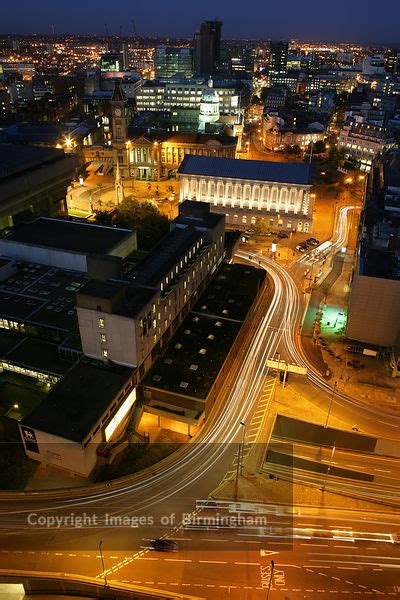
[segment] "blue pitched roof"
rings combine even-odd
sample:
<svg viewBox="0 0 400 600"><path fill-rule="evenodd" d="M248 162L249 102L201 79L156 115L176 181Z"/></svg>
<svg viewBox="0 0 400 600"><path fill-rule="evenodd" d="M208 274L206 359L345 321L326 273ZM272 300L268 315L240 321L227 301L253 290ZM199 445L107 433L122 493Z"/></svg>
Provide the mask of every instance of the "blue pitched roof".
<svg viewBox="0 0 400 600"><path fill-rule="evenodd" d="M238 179L264 181L305 185L312 183L311 176L312 170L310 165L306 163L273 162L258 160L248 160L228 158L210 157L198 155L186 155L178 169L178 173L190 175L202 175L212 177L220 177Z"/></svg>

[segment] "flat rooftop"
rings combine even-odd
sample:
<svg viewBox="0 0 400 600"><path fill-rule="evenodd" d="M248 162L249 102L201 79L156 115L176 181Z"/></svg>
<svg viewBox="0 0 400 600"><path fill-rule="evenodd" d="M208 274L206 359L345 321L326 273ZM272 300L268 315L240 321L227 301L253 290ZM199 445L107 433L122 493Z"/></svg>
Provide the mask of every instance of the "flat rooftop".
<svg viewBox="0 0 400 600"><path fill-rule="evenodd" d="M178 174L191 175L195 175L212 177L262 181L266 181L280 183L288 183L302 185L311 185L312 181L312 171L311 166L306 163L271 162L259 160L249 160L202 156L198 155L186 155L178 169Z"/></svg>
<svg viewBox="0 0 400 600"><path fill-rule="evenodd" d="M163 355L157 359L142 381L140 385L198 399L205 400L236 338L261 285L266 275L266 271L237 264L223 264L193 309L184 320L174 336L170 340Z"/></svg>
<svg viewBox="0 0 400 600"><path fill-rule="evenodd" d="M59 219L40 217L28 223L23 223L6 236L5 240L20 243L84 254L107 254L117 245L133 234L132 230L110 227Z"/></svg>
<svg viewBox="0 0 400 600"><path fill-rule="evenodd" d="M166 352L156 361L140 385L169 391L181 395L205 400L213 384L240 329L242 323L190 313L168 345Z"/></svg>
<svg viewBox="0 0 400 600"><path fill-rule="evenodd" d="M175 228L167 234L153 250L147 254L143 260L135 266L126 274L125 278L129 281L138 285L156 287L161 280L168 274L178 261L201 237L204 234L190 227L180 229Z"/></svg>
<svg viewBox="0 0 400 600"><path fill-rule="evenodd" d="M34 338L24 337L12 348L2 355L2 360L23 368L31 369L37 372L45 373L61 377L70 369L73 363L61 359L58 353L57 345ZM0 340L8 332L0 331Z"/></svg>
<svg viewBox="0 0 400 600"><path fill-rule="evenodd" d="M19 422L40 404L45 399L47 390L45 385L28 377L8 371L3 371L0 375L0 417L4 416Z"/></svg>
<svg viewBox="0 0 400 600"><path fill-rule="evenodd" d="M75 309L76 293L87 281L87 276L74 271L67 271L34 263L19 262L18 271L0 283L0 317L38 325L55 329L69 331L74 330L77 326L77 317Z"/></svg>
<svg viewBox="0 0 400 600"><path fill-rule="evenodd" d="M4 143L0 143L0 183L6 178L22 175L28 171L39 167L46 164L49 165L60 160L65 158L64 150L59 149L49 148L19 144Z"/></svg>
<svg viewBox="0 0 400 600"><path fill-rule="evenodd" d="M24 425L53 435L80 443L86 439L94 426L130 378L133 372L130 368L112 364L106 364L86 358L84 358L70 370L48 394L38 406L22 421Z"/></svg>
<svg viewBox="0 0 400 600"><path fill-rule="evenodd" d="M228 319L239 322L244 321L258 291L263 284L266 276L265 270L252 268L246 265L236 264L224 264L213 279L192 310L193 313L206 315L218 318Z"/></svg>

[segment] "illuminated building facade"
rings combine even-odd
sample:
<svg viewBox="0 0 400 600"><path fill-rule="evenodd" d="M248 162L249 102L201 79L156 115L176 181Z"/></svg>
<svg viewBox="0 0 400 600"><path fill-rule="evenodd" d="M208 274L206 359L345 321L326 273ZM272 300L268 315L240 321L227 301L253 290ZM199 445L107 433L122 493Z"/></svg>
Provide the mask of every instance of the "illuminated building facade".
<svg viewBox="0 0 400 600"><path fill-rule="evenodd" d="M380 153L387 149L394 148L396 144L393 136L393 132L385 128L361 122L352 122L354 123L344 124L340 132L338 142L338 147L346 152L346 154L352 156L360 161L361 169L366 170L370 170L374 158Z"/></svg>
<svg viewBox="0 0 400 600"><path fill-rule="evenodd" d="M276 230L311 232L313 217L313 197L311 193L311 167L304 163L278 163L274 162L216 158L189 155L185 157L178 170L180 181L180 201L188 199L210 203L212 211L225 215L227 225L236 228L244 228L254 225L259 221L264 221L266 227Z"/></svg>
<svg viewBox="0 0 400 600"><path fill-rule="evenodd" d="M155 78L162 80L167 79L179 75L182 77L189 79L193 76L193 52L191 48L187 48L163 46L160 46L155 49L154 60Z"/></svg>

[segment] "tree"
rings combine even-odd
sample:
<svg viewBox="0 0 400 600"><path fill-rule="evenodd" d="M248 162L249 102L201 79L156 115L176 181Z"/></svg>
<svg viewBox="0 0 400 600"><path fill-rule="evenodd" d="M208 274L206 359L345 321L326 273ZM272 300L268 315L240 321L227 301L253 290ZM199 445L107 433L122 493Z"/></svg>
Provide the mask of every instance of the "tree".
<svg viewBox="0 0 400 600"><path fill-rule="evenodd" d="M324 142L320 140L318 140L318 141L314 143L313 152L315 154L321 154L326 152L326 147Z"/></svg>
<svg viewBox="0 0 400 600"><path fill-rule="evenodd" d="M110 226L112 225L112 221L113 215L111 212L99 210L95 210L95 222L100 225L106 225Z"/></svg>
<svg viewBox="0 0 400 600"><path fill-rule="evenodd" d="M96 211L96 223L107 225L113 225L119 227L135 229L137 232L138 245L140 249L148 250L158 243L158 242L169 230L169 221L167 217L161 213L156 205L149 201L139 202L137 199L127 198L111 213L104 211Z"/></svg>
<svg viewBox="0 0 400 600"><path fill-rule="evenodd" d="M268 223L263 219L257 219L256 224L255 222L254 228L256 235L265 235L269 233L270 229Z"/></svg>

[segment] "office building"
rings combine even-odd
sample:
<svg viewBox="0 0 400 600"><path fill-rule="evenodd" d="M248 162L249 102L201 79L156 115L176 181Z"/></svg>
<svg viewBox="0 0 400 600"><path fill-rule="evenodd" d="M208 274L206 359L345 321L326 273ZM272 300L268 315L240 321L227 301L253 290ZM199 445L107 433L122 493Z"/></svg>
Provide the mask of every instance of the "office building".
<svg viewBox="0 0 400 600"><path fill-rule="evenodd" d="M177 421L187 428L187 434L194 434L197 427L208 417L216 398L226 382L226 376L239 352L253 316L252 310L266 284L266 271L238 264L223 264L167 345L165 351L155 362L137 389L138 398L144 403L144 411L147 425L171 427L171 420Z"/></svg>
<svg viewBox="0 0 400 600"><path fill-rule="evenodd" d="M375 160L370 173L366 194L363 227L358 246L349 302L349 308L346 334L348 338L377 349L389 349L392 353L393 374L397 374L400 363L400 219L400 151L396 149L389 151L383 158Z"/></svg>
<svg viewBox="0 0 400 600"><path fill-rule="evenodd" d="M193 76L193 50L190 48L162 46L158 46L155 51L154 58L154 62L155 78L161 80L168 79L179 76L182 79L186 78L188 79Z"/></svg>
<svg viewBox="0 0 400 600"><path fill-rule="evenodd" d="M385 72L394 75L399 74L400 70L400 53L397 49L393 49L387 51L384 56L384 66Z"/></svg>
<svg viewBox="0 0 400 600"><path fill-rule="evenodd" d="M37 219L19 226L0 242L0 355L2 394L0 404L0 415L5 423L17 423L28 457L86 477L93 469L99 455L108 444L121 436L135 407L137 384L179 325L222 262L224 255L224 216L210 213L208 206L188 203L180 206L180 215L171 225L171 231L141 262L131 263L130 256L136 245L135 231L52 219Z"/></svg>
<svg viewBox="0 0 400 600"><path fill-rule="evenodd" d="M0 143L0 232L29 217L67 215L67 210L65 201L67 190L78 166L76 155L66 155L63 150L50 148L4 143Z"/></svg>
<svg viewBox="0 0 400 600"><path fill-rule="evenodd" d="M210 76L216 72L220 58L221 38L222 22L218 21L206 21L201 24L199 31L194 35L194 48L193 53L194 69L195 75Z"/></svg>
<svg viewBox="0 0 400 600"><path fill-rule="evenodd" d="M288 43L281 41L272 41L270 45L270 54L269 71L272 73L287 73L288 49Z"/></svg>
<svg viewBox="0 0 400 600"><path fill-rule="evenodd" d="M354 121L349 123L344 123L340 131L338 142L338 147L346 152L346 154L359 160L361 169L366 170L370 169L373 159L380 153L387 149L395 147L396 143L392 131L386 128L359 121Z"/></svg>
<svg viewBox="0 0 400 600"><path fill-rule="evenodd" d="M77 293L77 310L83 351L87 356L133 367L140 366L142 374L151 363L177 327L182 317L188 309L199 291L221 262L224 254L224 216L209 213L209 207L205 206L194 215L173 220L170 233L139 263L128 270L116 281L91 281Z"/></svg>
<svg viewBox="0 0 400 600"><path fill-rule="evenodd" d="M255 61L256 51L255 47L251 44L248 45L244 42L240 44L229 41L225 41L221 43L220 56L218 63L218 72L222 75L230 78L243 79L251 79L253 74Z"/></svg>
<svg viewBox="0 0 400 600"><path fill-rule="evenodd" d="M123 61L121 55L121 53L117 52L109 52L101 55L100 63L100 67L102 72L119 72L123 70Z"/></svg>
<svg viewBox="0 0 400 600"><path fill-rule="evenodd" d="M180 181L180 201L188 199L210 203L212 211L225 215L228 226L236 228L245 228L255 224L260 220L264 221L266 227L275 230L311 232L313 217L313 197L311 193L311 167L304 163L286 163L209 157L187 155L178 169Z"/></svg>
<svg viewBox="0 0 400 600"><path fill-rule="evenodd" d="M209 86L208 81L178 81L162 82L156 80L144 82L143 86L137 91L136 99L137 111L165 111L180 107L193 110L199 110L203 93ZM244 99L248 92L247 87L234 82L230 83L220 83L213 80L213 88L217 93L219 97L219 110L221 115L233 115L239 117L240 110L244 104Z"/></svg>

